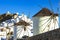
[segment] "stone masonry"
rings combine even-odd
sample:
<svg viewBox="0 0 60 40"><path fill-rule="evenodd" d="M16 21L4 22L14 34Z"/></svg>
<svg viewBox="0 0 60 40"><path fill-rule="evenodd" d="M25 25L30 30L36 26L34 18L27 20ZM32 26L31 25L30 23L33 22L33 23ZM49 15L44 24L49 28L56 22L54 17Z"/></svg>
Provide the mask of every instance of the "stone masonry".
<svg viewBox="0 0 60 40"><path fill-rule="evenodd" d="M26 38L26 40L60 40L60 28L58 29L56 29L45 33L36 35L29 38Z"/></svg>

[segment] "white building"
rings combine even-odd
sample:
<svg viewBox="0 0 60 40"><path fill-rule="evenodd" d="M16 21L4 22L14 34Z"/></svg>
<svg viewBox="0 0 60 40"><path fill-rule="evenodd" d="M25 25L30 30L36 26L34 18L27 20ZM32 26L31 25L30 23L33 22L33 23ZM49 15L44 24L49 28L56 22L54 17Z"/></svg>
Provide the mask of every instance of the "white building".
<svg viewBox="0 0 60 40"><path fill-rule="evenodd" d="M10 12L8 12L5 14L0 15L0 19L1 17L0 22L0 27L6 28L5 31L1 31L4 32L5 32L5 36L8 37L9 37L13 36L14 38L14 40L16 40L18 38L19 39L26 35L26 36L30 36L29 37L33 35L33 33L31 33L31 29L33 29L33 23L31 19L27 18L27 16L23 14L20 16L19 17L18 13L14 14L10 14ZM25 22L29 24L26 28L26 31L24 31L24 25L22 25L19 23L21 21L22 19L24 23ZM9 32L12 32L12 35L9 34ZM21 25L16 25L14 25L18 23ZM5 27L11 28L7 30L8 29ZM3 28L3 30L4 30L4 29ZM7 32L7 33L6 34L6 32ZM7 35L8 34L10 35Z"/></svg>
<svg viewBox="0 0 60 40"><path fill-rule="evenodd" d="M32 19L33 19L33 35L41 34L42 33L53 30L59 28L58 22L59 24L59 19L58 14L56 14L52 13L49 9L45 8L43 8L43 9L38 12L38 13L34 15Z"/></svg>

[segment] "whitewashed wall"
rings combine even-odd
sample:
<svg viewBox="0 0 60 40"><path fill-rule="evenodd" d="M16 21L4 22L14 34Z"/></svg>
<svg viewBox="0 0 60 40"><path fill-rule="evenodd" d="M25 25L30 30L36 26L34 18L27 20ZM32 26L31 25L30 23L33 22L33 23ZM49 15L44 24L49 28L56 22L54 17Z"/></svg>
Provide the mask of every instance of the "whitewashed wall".
<svg viewBox="0 0 60 40"><path fill-rule="evenodd" d="M33 35L39 34L39 20L38 19L40 18L36 17L33 17Z"/></svg>
<svg viewBox="0 0 60 40"><path fill-rule="evenodd" d="M31 19L27 18L27 16L23 14L22 15L17 17L16 19L12 19L8 20L5 21L0 24L0 27L7 27L7 24L10 29L11 27L11 30L9 30L14 32L13 37L14 35L14 40L16 40L16 38L22 38L22 36L26 35L30 37L31 36L33 36L32 32L31 34L31 29L33 29L33 24ZM26 22L31 24L28 26L27 27L28 32L26 31L24 32L23 28L24 30L23 26L11 26L15 24L13 23L18 23L20 20L24 20ZM8 31L7 29L6 31ZM30 25L31 25L31 26L30 27Z"/></svg>
<svg viewBox="0 0 60 40"><path fill-rule="evenodd" d="M41 34L42 33L53 30L59 28L58 21L59 23L58 19L57 15L56 17L57 21L56 22L54 25L53 20L52 18L51 22L49 18L52 16L45 16L43 17L33 17L33 35ZM49 21L51 23L48 28Z"/></svg>
<svg viewBox="0 0 60 40"><path fill-rule="evenodd" d="M59 25L60 25L60 17L59 17ZM59 26L60 27L60 26Z"/></svg>

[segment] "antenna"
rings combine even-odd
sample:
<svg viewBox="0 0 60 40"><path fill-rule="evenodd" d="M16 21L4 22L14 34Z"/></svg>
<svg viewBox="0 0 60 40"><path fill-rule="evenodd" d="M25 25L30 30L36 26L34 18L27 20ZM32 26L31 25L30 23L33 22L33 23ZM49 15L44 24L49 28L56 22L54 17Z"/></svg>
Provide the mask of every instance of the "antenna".
<svg viewBox="0 0 60 40"><path fill-rule="evenodd" d="M59 11L60 2L59 1L57 9L57 13L59 13L60 9Z"/></svg>
<svg viewBox="0 0 60 40"><path fill-rule="evenodd" d="M54 12L53 9L52 5L51 0L48 0L51 8L52 12Z"/></svg>

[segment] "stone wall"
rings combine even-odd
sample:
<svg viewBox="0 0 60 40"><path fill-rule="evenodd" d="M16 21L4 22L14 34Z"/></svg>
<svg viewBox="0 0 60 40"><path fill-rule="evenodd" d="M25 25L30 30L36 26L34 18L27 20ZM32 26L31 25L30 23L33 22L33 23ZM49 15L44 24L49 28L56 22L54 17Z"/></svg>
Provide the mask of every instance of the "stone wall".
<svg viewBox="0 0 60 40"><path fill-rule="evenodd" d="M56 29L45 33L36 35L37 36L33 36L29 38L25 39L26 40L60 40L60 28L58 29Z"/></svg>

